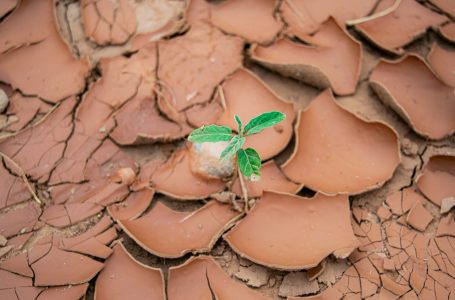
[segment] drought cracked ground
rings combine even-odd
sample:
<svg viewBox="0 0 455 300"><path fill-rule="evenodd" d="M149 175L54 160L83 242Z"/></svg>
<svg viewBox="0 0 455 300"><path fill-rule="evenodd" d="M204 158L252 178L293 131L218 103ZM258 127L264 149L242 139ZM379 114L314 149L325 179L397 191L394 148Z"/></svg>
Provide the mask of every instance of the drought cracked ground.
<svg viewBox="0 0 455 300"><path fill-rule="evenodd" d="M453 0L340 0L228 0L224 1L106 0L1 0L0 9L0 299L306 299L455 299L455 72L455 8ZM216 123L236 129L235 113L244 121L271 109L285 112L287 120L250 138L246 146L256 148L264 160L261 181L244 183L252 210L242 213L242 183L237 179L206 172L206 162L216 163L215 150L186 142L185 137L197 126Z"/></svg>

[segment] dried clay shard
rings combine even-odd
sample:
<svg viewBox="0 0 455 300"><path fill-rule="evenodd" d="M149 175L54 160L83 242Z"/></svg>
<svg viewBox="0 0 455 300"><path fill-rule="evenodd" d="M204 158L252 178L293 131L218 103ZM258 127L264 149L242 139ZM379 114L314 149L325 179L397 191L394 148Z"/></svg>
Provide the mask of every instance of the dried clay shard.
<svg viewBox="0 0 455 300"><path fill-rule="evenodd" d="M224 190L225 186L223 181L216 179L208 180L196 175L191 171L189 150L185 147L176 151L153 175L151 181L156 191L177 199L184 200L191 200L205 198L214 193Z"/></svg>
<svg viewBox="0 0 455 300"><path fill-rule="evenodd" d="M362 55L362 47L360 43L355 40L332 18L322 24L320 29L315 35L308 39L310 45L298 44L286 39L279 40L269 47L258 47L253 50L253 59L267 67L277 71L282 74L302 81L320 88L332 87L335 93L341 95L347 95L355 92L357 82L360 74Z"/></svg>
<svg viewBox="0 0 455 300"><path fill-rule="evenodd" d="M164 278L161 269L152 268L139 262L131 256L121 243L117 243L114 247L114 252L105 263L104 268L98 276L96 282L94 300L100 300L147 299L165 299L164 282Z"/></svg>
<svg viewBox="0 0 455 300"><path fill-rule="evenodd" d="M355 29L379 47L390 52L398 54L404 53L403 47L408 44L421 35L430 27L435 27L445 22L447 18L423 6L414 0L402 0L396 10L384 16L356 25ZM376 8L375 13L381 12L394 5L395 0L382 0Z"/></svg>
<svg viewBox="0 0 455 300"><path fill-rule="evenodd" d="M103 267L103 264L88 257L80 254L61 250L54 246L52 246L49 252L31 265L35 275L34 282L36 286L52 286L72 284L79 284L87 282L93 278Z"/></svg>
<svg viewBox="0 0 455 300"><path fill-rule="evenodd" d="M93 42L99 45L118 45L126 43L134 34L136 29L137 23L134 8L127 0L102 0L98 1L94 0L82 0L80 4L81 6L81 17L86 36Z"/></svg>
<svg viewBox="0 0 455 300"><path fill-rule="evenodd" d="M232 225L239 217L239 213L232 211L229 205L225 205L216 201L212 201L194 212L183 212L175 211L158 202L152 210L147 214L135 220L120 220L119 223L126 233L142 247L151 253L163 257L167 257L171 258L180 257L189 252L200 253L210 251L216 241L226 229Z"/></svg>
<svg viewBox="0 0 455 300"><path fill-rule="evenodd" d="M432 0L428 1L430 2L442 10L453 18L455 18L455 2L454 2L451 0Z"/></svg>
<svg viewBox="0 0 455 300"><path fill-rule="evenodd" d="M149 206L152 200L155 190L148 188L143 188L142 190L131 193L124 201L117 204L114 204L108 207L108 211L114 220L119 220L134 219L140 216Z"/></svg>
<svg viewBox="0 0 455 300"><path fill-rule="evenodd" d="M376 0L341 0L337 1L325 0L314 0L304 1L288 0L282 2L281 9L284 20L289 24L288 31L291 34L303 39L312 33L318 30L321 24L331 16L335 18L341 24L348 20L356 19L365 16L370 13L376 4Z"/></svg>
<svg viewBox="0 0 455 300"><path fill-rule="evenodd" d="M18 3L19 0L4 0L0 2L0 18L1 18L14 9Z"/></svg>
<svg viewBox="0 0 455 300"><path fill-rule="evenodd" d="M369 79L370 85L377 94L381 100L391 107L409 123L416 132L426 137L433 139L440 139L450 134L455 131L455 96L453 92L453 88L448 86L432 73L431 69L426 64L420 57L414 55L410 55L398 61L394 62L381 61L374 69Z"/></svg>
<svg viewBox="0 0 455 300"><path fill-rule="evenodd" d="M226 35L216 28L208 24L204 23L192 27L185 35L179 36L169 40L160 41L158 46L159 50L159 60L158 77L162 86L171 93L172 97L170 101L174 110L180 112L196 104L204 103L208 102L211 98L216 86L228 75L238 68L241 64L242 58L243 41L239 38Z"/></svg>
<svg viewBox="0 0 455 300"><path fill-rule="evenodd" d="M446 84L450 86L455 88L455 51L450 51L440 47L437 43L434 43L429 54L428 54L427 58L431 67L434 71L442 80Z"/></svg>
<svg viewBox="0 0 455 300"><path fill-rule="evenodd" d="M246 181L245 183L248 194L249 197L253 198L261 196L264 190L291 193L296 194L304 185L294 183L287 178L282 172L274 160L270 160L262 165L261 170L261 179L255 182L251 181ZM242 197L242 193L239 180L240 179L236 178L231 189L237 196Z"/></svg>
<svg viewBox="0 0 455 300"><path fill-rule="evenodd" d="M236 252L254 262L273 268L288 270L308 269L317 266L324 258L333 253L336 257L345 258L360 244L352 231L350 220L350 214L348 197L341 195L331 197L319 194L312 198L305 198L297 196L266 191L249 214L224 236L225 239Z"/></svg>
<svg viewBox="0 0 455 300"><path fill-rule="evenodd" d="M292 103L281 98L277 95L264 83L256 76L250 72L244 69L239 69L223 83L222 88L218 95L225 103L225 111L217 122L219 124L225 125L237 131L237 124L234 119L234 115L238 115L245 124L251 119L263 113L271 111L279 111L285 114L287 118L271 128L268 128L257 134L249 136L243 148L252 147L258 151L262 160L266 160L276 155L285 149L292 136L292 124L295 118L295 112Z"/></svg>
<svg viewBox="0 0 455 300"><path fill-rule="evenodd" d="M7 211L0 216L0 234L5 237L8 238L18 234L33 231L34 226L38 221L41 211L37 204L33 201L26 204L20 207L15 208Z"/></svg>
<svg viewBox="0 0 455 300"><path fill-rule="evenodd" d="M73 299L80 299L84 297L89 286L88 282L80 285L71 285L58 287L54 287L45 289L42 293L40 293L36 300L50 300Z"/></svg>
<svg viewBox="0 0 455 300"><path fill-rule="evenodd" d="M16 47L21 47L0 56L0 81L5 82L20 90L25 94L38 96L51 102L57 102L81 91L85 85L85 78L89 72L90 66L86 59L79 60L73 57L67 46L61 39L55 24L47 24L54 21L53 10L53 1L49 0L37 1L21 1L20 5L2 24L0 28L0 36L5 36L4 41L0 40L0 46L3 50ZM3 30L9 33L4 35ZM13 36L12 40L7 39Z"/></svg>
<svg viewBox="0 0 455 300"><path fill-rule="evenodd" d="M455 156L448 156L439 155L431 157L425 166L422 175L418 178L417 183L418 189L435 204L441 207L442 200L455 195Z"/></svg>
<svg viewBox="0 0 455 300"><path fill-rule="evenodd" d="M218 4L215 4L210 7L211 17L211 22L223 31L232 34L240 36L251 42L266 43L271 42L279 32L283 25L274 14L276 0L229 0ZM260 27L256 25L261 24Z"/></svg>
<svg viewBox="0 0 455 300"><path fill-rule="evenodd" d="M367 122L360 119L353 114L345 110L336 103L330 90L326 90L313 100L306 110L301 112L296 128L296 146L290 159L283 165L282 169L286 176L295 182L299 182L312 189L327 194L356 194L376 188L392 177L395 169L400 162L399 144L397 135L390 127L378 122Z"/></svg>
<svg viewBox="0 0 455 300"><path fill-rule="evenodd" d="M455 43L455 22L453 22L441 26L439 27L439 31L442 36L449 41Z"/></svg>
<svg viewBox="0 0 455 300"><path fill-rule="evenodd" d="M239 299L258 300L263 300L270 299L257 292L252 290L241 284L231 279L211 257L200 256L191 258L182 265L170 268L168 278L168 289L167 291L169 300L187 300L190 294L192 299L212 299L235 300Z"/></svg>
<svg viewBox="0 0 455 300"><path fill-rule="evenodd" d="M416 202L412 208L410 210L406 218L406 222L411 226L416 229L420 231L424 231L432 220L433 219L432 215L428 212L422 204L421 202Z"/></svg>

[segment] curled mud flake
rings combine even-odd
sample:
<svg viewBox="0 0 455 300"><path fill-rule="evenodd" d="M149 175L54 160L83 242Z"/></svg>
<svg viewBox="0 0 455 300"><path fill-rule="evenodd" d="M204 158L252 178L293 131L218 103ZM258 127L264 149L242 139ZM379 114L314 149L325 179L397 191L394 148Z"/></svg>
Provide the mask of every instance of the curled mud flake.
<svg viewBox="0 0 455 300"><path fill-rule="evenodd" d="M358 194L378 187L391 178L400 161L399 145L397 134L389 127L382 123L376 122L366 122L341 107L336 103L330 90L326 90L322 93L308 106L306 110L301 112L296 128L296 144L293 155L282 167L284 174L295 182L299 182L312 189L327 194ZM317 136L313 132L318 132Z"/></svg>
<svg viewBox="0 0 455 300"><path fill-rule="evenodd" d="M276 0L230 0L222 3L212 5L210 8L211 16L211 22L225 32L242 37L251 42L255 42L264 44L269 43L273 40L280 31L283 26L279 19L274 17L274 12L276 4ZM256 25L261 23L261 27Z"/></svg>
<svg viewBox="0 0 455 300"><path fill-rule="evenodd" d="M114 252L105 263L104 268L98 276L96 282L95 293L94 300L100 300L107 299L111 300L122 299L165 299L164 282L164 277L161 269L156 269L143 264L134 259L127 251L121 243L117 243L114 247Z"/></svg>
<svg viewBox="0 0 455 300"><path fill-rule="evenodd" d="M228 233L224 237L236 252L254 262L274 268L290 270L305 269L315 267L327 256L334 253L337 257L351 253L359 244L352 230L350 223L350 215L347 196L330 197L318 194L313 198L304 198L288 194L282 194L266 191L247 217L240 222Z"/></svg>
<svg viewBox="0 0 455 300"><path fill-rule="evenodd" d="M51 250L38 260L31 265L35 275L35 286L54 286L58 285L79 284L87 282L93 278L103 267L103 264L88 257L80 254L64 251L54 246L52 246Z"/></svg>
<svg viewBox="0 0 455 300"><path fill-rule="evenodd" d="M330 16L334 17L340 24L342 24L349 20L356 19L368 15L374 7L377 1L373 0L343 0L334 2L329 0L315 0L305 1L287 0L282 2L281 9L282 15L285 21L289 24L288 33L304 40L308 37L309 34L317 31L322 23L326 21Z"/></svg>
<svg viewBox="0 0 455 300"><path fill-rule="evenodd" d="M31 286L33 285L32 280L32 278L27 277L23 276L10 272L4 270L0 270L0 292L5 289L13 289L17 287L26 286ZM1 298L4 299L15 299L14 297L12 298Z"/></svg>
<svg viewBox="0 0 455 300"><path fill-rule="evenodd" d="M448 14L453 18L455 18L455 4L453 1L449 0L430 0L429 2L433 4Z"/></svg>
<svg viewBox="0 0 455 300"><path fill-rule="evenodd" d="M434 12L418 3L416 0L403 0L395 11L382 17L371 20L355 26L355 29L380 48L396 54L404 54L403 47L425 33L428 27L435 27L447 21L447 17ZM378 5L375 12L383 11L394 4L395 0L383 0ZM400 30L395 29L400 28Z"/></svg>
<svg viewBox="0 0 455 300"><path fill-rule="evenodd" d="M287 39L283 39L276 42L271 47L256 47L253 51L252 58L268 68L275 70L284 75L290 77L300 80L316 87L323 88L331 87L337 95L348 95L354 93L360 75L362 56L362 48L361 44L352 38L343 27L342 27L332 18L331 18L323 23L317 33L307 39L310 45L297 44Z"/></svg>
<svg viewBox="0 0 455 300"><path fill-rule="evenodd" d="M407 121L414 130L421 135L433 139L440 139L450 134L455 131L455 96L453 93L453 88L445 84L437 77L433 74L431 70L420 57L413 55L409 55L396 62L381 61L374 69L369 79L370 85L382 101L394 109L401 117Z"/></svg>
<svg viewBox="0 0 455 300"><path fill-rule="evenodd" d="M216 179L208 180L196 175L191 171L189 150L185 147L176 151L169 159L166 163L159 167L159 169L152 175L152 186L159 192L180 200L188 200L205 198L214 193L223 191L225 187L225 182Z"/></svg>
<svg viewBox="0 0 455 300"><path fill-rule="evenodd" d="M41 292L36 300L50 300L73 299L80 299L84 297L89 286L88 282L83 284L75 285L71 285L59 287L53 287L45 289L42 293Z"/></svg>
<svg viewBox="0 0 455 300"><path fill-rule="evenodd" d="M233 175L236 164L236 161L234 156L228 159L220 159L221 153L229 143L227 142L221 142L211 143L207 142L205 143L191 143L189 151L190 155L190 164L192 172L206 179L226 179Z"/></svg>
<svg viewBox="0 0 455 300"><path fill-rule="evenodd" d="M439 27L439 31L442 36L443 37L447 40L453 43L455 43L455 22L451 22L453 23L448 23Z"/></svg>
<svg viewBox="0 0 455 300"><path fill-rule="evenodd" d="M108 211L112 218L116 220L132 220L138 218L149 206L153 198L155 191L154 189L146 188L139 191L133 192L122 202L112 205L108 207Z"/></svg>
<svg viewBox="0 0 455 300"><path fill-rule="evenodd" d="M138 243L142 247L151 253L163 257L180 257L189 252L200 253L210 251L216 241L226 229L232 225L239 217L239 213L232 211L229 206L220 203L216 201L212 201L194 212L180 212L172 210L159 202L155 206L149 213L135 220L120 220L119 223L126 233Z"/></svg>
<svg viewBox="0 0 455 300"><path fill-rule="evenodd" d="M184 36L179 36L169 40L160 41L158 46L159 50L159 61L158 78L165 84L175 97L171 103L175 111L180 112L194 105L209 102L216 87L225 77L233 72L241 65L243 42L240 38L224 35L221 31L208 24L204 23L193 27Z"/></svg>
<svg viewBox="0 0 455 300"><path fill-rule="evenodd" d="M16 235L20 233L24 233L32 231L37 223L41 212L40 208L33 202L29 202L21 207L11 209L4 213L0 217L0 234L7 238Z"/></svg>
<svg viewBox="0 0 455 300"><path fill-rule="evenodd" d="M182 138L190 132L191 128L184 123L180 124L171 121L161 116L156 106L153 92L148 84L141 83L139 88L135 97L131 100L115 114L115 118L117 126L110 135L116 142L122 145L141 144L151 143L159 141L166 142Z"/></svg>
<svg viewBox="0 0 455 300"><path fill-rule="evenodd" d="M14 160L31 178L40 182L45 182L48 178L51 171L61 157L65 148L66 139L70 136L72 127L71 122L71 111L75 103L75 98L67 100L63 103L47 118L42 122L36 126L25 130L14 136L9 138L0 144L0 150Z"/></svg>
<svg viewBox="0 0 455 300"><path fill-rule="evenodd" d="M18 0L5 0L0 2L0 18L1 18L10 12L17 6L18 2Z"/></svg>
<svg viewBox="0 0 455 300"><path fill-rule="evenodd" d="M157 159L152 159L149 161L140 166L140 171L138 175L137 176L137 180L132 184L131 189L134 191L139 191L143 189L147 189L151 187L150 182L153 175L158 169L165 161L165 158L155 158Z"/></svg>
<svg viewBox="0 0 455 300"><path fill-rule="evenodd" d="M103 0L99 1L91 0L83 0L81 3L81 16L86 36L93 42L99 45L120 45L126 43L134 34L137 26L137 22L135 14L134 7L126 0Z"/></svg>
<svg viewBox="0 0 455 300"><path fill-rule="evenodd" d="M406 222L414 228L420 231L425 231L426 228L433 219L432 215L427 211L420 201L419 201L414 204L414 205L410 210L406 218Z"/></svg>
<svg viewBox="0 0 455 300"><path fill-rule="evenodd" d="M428 60L431 67L439 77L443 80L445 84L455 88L455 51L449 51L442 48L436 43L434 43L430 52L427 57Z"/></svg>
<svg viewBox="0 0 455 300"><path fill-rule="evenodd" d="M262 160L266 160L280 153L288 144L292 136L292 124L295 118L295 112L292 103L285 100L277 95L261 80L255 75L245 69L239 69L222 84L222 94L218 94L225 100L226 108L217 123L221 125L225 125L237 131L237 124L234 119L234 115L238 115L241 120L249 120L265 112L272 111L279 111L285 114L286 118L279 124L271 128L266 129L259 133L248 137L246 142L244 148L252 147L259 153ZM278 125L281 130L276 130Z"/></svg>
<svg viewBox="0 0 455 300"><path fill-rule="evenodd" d="M34 276L33 272L28 263L27 253L22 253L15 256L13 256L9 258L1 263L0 264L0 269L12 272L20 275L25 276L32 278Z"/></svg>
<svg viewBox="0 0 455 300"><path fill-rule="evenodd" d="M218 101L212 101L204 105L196 105L189 108L185 110L185 114L188 124L196 128L200 127L204 125L213 124L218 120L223 111L222 104Z"/></svg>
<svg viewBox="0 0 455 300"><path fill-rule="evenodd" d="M453 213L449 213L448 215L441 218L438 226L436 236L450 236L455 237L455 216Z"/></svg>
<svg viewBox="0 0 455 300"><path fill-rule="evenodd" d="M442 200L455 195L455 156L432 156L425 166L422 175L417 178L417 185L420 191L432 201L435 205L441 206Z"/></svg>
<svg viewBox="0 0 455 300"><path fill-rule="evenodd" d="M262 165L261 170L261 180L256 182L250 181L246 181L246 187L249 197L253 198L262 196L264 190L290 193L295 194L304 186L291 181L283 174L281 170L276 164L275 160L270 160ZM239 181L237 177L231 188L231 189L238 197L242 197L242 193Z"/></svg>
<svg viewBox="0 0 455 300"><path fill-rule="evenodd" d="M188 299L188 295L195 299L217 299L234 300L238 299L265 300L268 298L253 290L231 279L215 261L210 257L200 256L191 258L182 265L170 268L168 278L168 299L173 300L179 300Z"/></svg>

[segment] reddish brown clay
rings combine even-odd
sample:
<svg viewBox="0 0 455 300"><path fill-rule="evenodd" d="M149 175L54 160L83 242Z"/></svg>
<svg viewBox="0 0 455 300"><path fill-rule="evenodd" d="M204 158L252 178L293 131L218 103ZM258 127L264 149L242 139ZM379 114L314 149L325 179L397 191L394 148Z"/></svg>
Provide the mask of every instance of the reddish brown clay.
<svg viewBox="0 0 455 300"><path fill-rule="evenodd" d="M164 282L164 278L161 269L156 269L143 264L134 259L127 251L121 243L117 243L114 247L114 252L105 263L105 266L98 276L96 282L95 293L94 300L100 300L107 299L112 300L119 299L165 299Z"/></svg>
<svg viewBox="0 0 455 300"><path fill-rule="evenodd" d="M421 231L425 231L425 230L429 224L433 219L433 217L425 208L422 204L421 202L416 202L409 212L406 219L406 222L414 228Z"/></svg>
<svg viewBox="0 0 455 300"><path fill-rule="evenodd" d="M415 55L409 55L398 61L394 62L381 61L375 68L372 73L369 80L371 87L386 104L390 106L408 122L417 133L432 139L440 139L450 134L455 131L455 96L453 93L453 88L443 83L431 70L421 58Z"/></svg>
<svg viewBox="0 0 455 300"><path fill-rule="evenodd" d="M455 52L453 51L446 50L442 48L435 42L432 47L430 52L427 57L430 65L436 74L448 85L455 88L455 76L454 72L455 68Z"/></svg>
<svg viewBox="0 0 455 300"><path fill-rule="evenodd" d="M223 237L236 252L254 262L274 268L290 270L303 269L315 267L327 256L333 253L337 257L347 257L359 244L353 233L350 223L349 208L347 196L340 196L330 197L318 194L313 198L304 198L285 193L264 192L262 198L258 200L251 212L230 231Z"/></svg>
<svg viewBox="0 0 455 300"><path fill-rule="evenodd" d="M216 201L212 201L194 212L181 212L175 211L158 202L150 212L142 217L134 220L120 220L119 223L126 233L145 249L154 254L163 257L179 257L189 252L199 253L210 251L216 241L226 229L232 225L238 218L239 214L231 210L229 206L220 203Z"/></svg>
<svg viewBox="0 0 455 300"><path fill-rule="evenodd" d="M342 27L332 18L323 23L318 31L312 36L305 39L310 45L298 44L286 39L279 40L269 47L258 47L253 50L252 58L267 67L273 69L286 76L292 77L320 88L324 88L331 87L337 95L346 95L354 93L360 73L362 56L362 48L361 44L352 38L343 27Z"/></svg>
<svg viewBox="0 0 455 300"><path fill-rule="evenodd" d="M421 35L424 34L428 27L435 27L447 20L445 16L438 14L423 6L414 0L402 0L395 11L384 16L360 24L355 27L360 33L379 47L390 52L398 54L404 53L403 47ZM396 0L382 0L375 10L375 13L383 11L393 5ZM400 28L400 30L395 29Z"/></svg>
<svg viewBox="0 0 455 300"><path fill-rule="evenodd" d="M283 172L292 180L303 184L311 189L327 194L357 194L380 186L391 177L400 161L400 155L397 135L390 127L378 122L366 122L341 107L336 103L330 90L326 90L319 95L305 110L301 112L295 129L297 138L293 155L283 166Z"/></svg>
<svg viewBox="0 0 455 300"><path fill-rule="evenodd" d="M442 36L447 40L451 42L455 43L455 24L453 21L452 23L448 23L439 27L439 31Z"/></svg>

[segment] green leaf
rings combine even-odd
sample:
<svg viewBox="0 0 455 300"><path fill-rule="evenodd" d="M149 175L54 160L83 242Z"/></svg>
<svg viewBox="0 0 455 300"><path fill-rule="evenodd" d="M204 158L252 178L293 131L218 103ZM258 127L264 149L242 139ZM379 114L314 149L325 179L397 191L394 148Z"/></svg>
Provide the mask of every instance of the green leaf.
<svg viewBox="0 0 455 300"><path fill-rule="evenodd" d="M251 148L244 149L246 150L241 149L238 151L237 156L238 163L240 170L247 178L251 179L253 175L260 176L261 160L259 155L255 150Z"/></svg>
<svg viewBox="0 0 455 300"><path fill-rule="evenodd" d="M239 135L235 135L231 140L227 146L222 152L220 158L221 159L227 159L231 157L241 148L244 143L246 139L245 137L240 137Z"/></svg>
<svg viewBox="0 0 455 300"><path fill-rule="evenodd" d="M188 138L189 141L194 142L202 143L203 142L212 142L229 141L232 137L232 130L225 126L211 125L205 126L205 125L192 131Z"/></svg>
<svg viewBox="0 0 455 300"><path fill-rule="evenodd" d="M234 118L238 125L238 133L241 134L242 134L242 123L238 115L235 115Z"/></svg>
<svg viewBox="0 0 455 300"><path fill-rule="evenodd" d="M250 120L250 122L245 126L244 130L244 134L248 136L249 135L255 134L259 132L268 127L270 127L280 122L285 119L286 116L283 113L275 111L271 111L273 112L267 112L260 115Z"/></svg>

